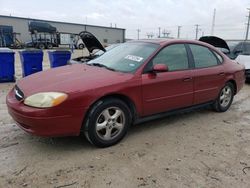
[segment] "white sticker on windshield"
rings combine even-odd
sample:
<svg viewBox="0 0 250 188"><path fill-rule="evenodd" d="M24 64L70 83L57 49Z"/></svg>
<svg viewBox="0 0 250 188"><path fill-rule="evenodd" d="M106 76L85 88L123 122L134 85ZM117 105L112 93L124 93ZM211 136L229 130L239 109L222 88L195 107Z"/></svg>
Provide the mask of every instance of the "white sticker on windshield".
<svg viewBox="0 0 250 188"><path fill-rule="evenodd" d="M144 59L141 57L132 55L128 55L124 58L127 59L132 60L133 61L140 62Z"/></svg>

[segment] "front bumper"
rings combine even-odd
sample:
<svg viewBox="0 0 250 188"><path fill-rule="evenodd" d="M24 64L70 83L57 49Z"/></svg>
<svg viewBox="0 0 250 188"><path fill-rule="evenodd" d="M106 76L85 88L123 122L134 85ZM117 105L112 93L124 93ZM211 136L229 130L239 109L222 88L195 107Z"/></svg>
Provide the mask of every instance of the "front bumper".
<svg viewBox="0 0 250 188"><path fill-rule="evenodd" d="M27 132L39 136L49 137L66 136L75 136L79 135L86 109L82 108L63 108L59 106L51 108L43 109L35 108L24 105L23 102L18 101L15 97L13 88L7 96L6 101L8 108L8 112L17 123L18 126Z"/></svg>

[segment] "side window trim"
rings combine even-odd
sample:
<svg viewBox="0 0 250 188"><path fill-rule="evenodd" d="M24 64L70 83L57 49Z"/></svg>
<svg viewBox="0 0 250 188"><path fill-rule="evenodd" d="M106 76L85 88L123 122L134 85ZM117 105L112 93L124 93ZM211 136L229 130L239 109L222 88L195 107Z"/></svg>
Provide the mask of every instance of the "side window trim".
<svg viewBox="0 0 250 188"><path fill-rule="evenodd" d="M150 60L144 68L142 74L147 74L148 72L149 64L152 68L153 63L153 59L163 50L168 47L172 45L176 45L180 44L184 45L186 52L188 63L188 68L186 69L182 69L178 70L168 71L169 72L182 71L192 69L193 64L191 58L190 60L190 55L191 55L193 54L189 54L192 52L188 52L188 50L187 43L173 43L162 47Z"/></svg>
<svg viewBox="0 0 250 188"><path fill-rule="evenodd" d="M212 53L215 57L217 59L217 62L219 66L221 64L224 62L224 58L219 54L216 52L215 51L208 48ZM217 55L221 57L222 61L219 60L219 58L217 57ZM217 54L217 55L216 55Z"/></svg>
<svg viewBox="0 0 250 188"><path fill-rule="evenodd" d="M189 43L185 43L185 47L187 52L189 65L189 69L195 69L195 64L193 54L189 45Z"/></svg>

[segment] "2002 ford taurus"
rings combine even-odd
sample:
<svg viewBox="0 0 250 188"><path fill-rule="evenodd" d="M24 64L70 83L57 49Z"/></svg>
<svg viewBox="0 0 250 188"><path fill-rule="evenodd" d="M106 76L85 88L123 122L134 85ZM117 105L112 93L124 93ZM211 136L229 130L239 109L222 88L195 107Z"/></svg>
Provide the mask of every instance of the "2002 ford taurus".
<svg viewBox="0 0 250 188"><path fill-rule="evenodd" d="M99 147L105 147L113 145L120 141L126 134L131 124L158 117L181 110L207 105L211 105L215 111L222 112L228 110L236 93L242 88L245 81L244 70L243 66L231 60L211 45L199 41L177 40L139 40L122 44L99 57L84 64L69 65L34 74L18 81L14 88L10 91L6 99L9 113L21 128L30 133L41 136L76 136L83 132L88 140L93 144Z"/></svg>

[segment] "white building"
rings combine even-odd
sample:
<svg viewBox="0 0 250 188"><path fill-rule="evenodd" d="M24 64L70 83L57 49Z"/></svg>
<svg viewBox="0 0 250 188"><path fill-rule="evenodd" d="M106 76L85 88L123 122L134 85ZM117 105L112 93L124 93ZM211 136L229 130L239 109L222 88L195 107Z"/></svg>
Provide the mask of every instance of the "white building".
<svg viewBox="0 0 250 188"><path fill-rule="evenodd" d="M101 43L111 44L125 42L125 29L120 28L108 27L92 25L81 24L64 22L55 21L43 20L28 18L9 16L0 15L0 25L11 26L13 27L13 32L17 33L21 33L19 37L23 43L30 41L31 39L30 33L28 27L30 21L34 21L43 22L49 23L51 26L56 27L58 32L67 33L72 33L77 34L81 32L82 31L86 31L90 32L96 36Z"/></svg>

